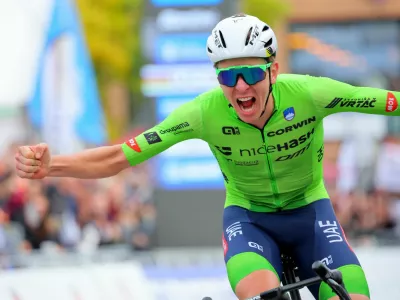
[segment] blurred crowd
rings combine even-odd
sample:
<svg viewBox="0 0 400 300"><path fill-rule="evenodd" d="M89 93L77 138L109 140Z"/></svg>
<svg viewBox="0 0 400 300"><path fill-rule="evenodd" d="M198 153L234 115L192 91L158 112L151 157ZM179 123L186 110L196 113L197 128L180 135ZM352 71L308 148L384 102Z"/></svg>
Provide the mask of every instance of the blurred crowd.
<svg viewBox="0 0 400 300"><path fill-rule="evenodd" d="M0 159L0 255L4 255L28 252L47 247L51 247L57 251L75 251L83 253L89 253L101 247L118 244L128 244L135 250L145 250L150 248L151 244L150 240L155 228L156 213L153 203L153 191L147 163L126 170L114 177L98 180L80 180L69 178L47 178L43 180L32 181L19 178L14 171L14 155L17 145L11 145Z"/></svg>
<svg viewBox="0 0 400 300"><path fill-rule="evenodd" d="M338 218L347 236L355 243L360 243L364 245L377 244L400 244L400 186L399 182L400 170L400 139L395 137L385 137L383 141L374 144L374 150L368 160L358 159L361 153L356 141L330 142L325 143L325 182Z"/></svg>

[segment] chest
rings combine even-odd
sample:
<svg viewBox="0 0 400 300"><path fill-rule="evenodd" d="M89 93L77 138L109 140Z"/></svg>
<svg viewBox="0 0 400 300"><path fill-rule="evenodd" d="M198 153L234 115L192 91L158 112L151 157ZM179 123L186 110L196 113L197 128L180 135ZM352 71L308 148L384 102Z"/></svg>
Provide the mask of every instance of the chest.
<svg viewBox="0 0 400 300"><path fill-rule="evenodd" d="M232 122L224 122L227 124L221 124L209 135L209 142L220 154L236 159L256 158L258 156L267 154L272 155L280 155L281 153L292 152L295 150L300 150L301 146L306 146L313 138L316 132L316 127L319 123L316 116L308 115L293 122L288 121L283 118L277 118L271 119L263 129L259 129L248 124L236 120Z"/></svg>

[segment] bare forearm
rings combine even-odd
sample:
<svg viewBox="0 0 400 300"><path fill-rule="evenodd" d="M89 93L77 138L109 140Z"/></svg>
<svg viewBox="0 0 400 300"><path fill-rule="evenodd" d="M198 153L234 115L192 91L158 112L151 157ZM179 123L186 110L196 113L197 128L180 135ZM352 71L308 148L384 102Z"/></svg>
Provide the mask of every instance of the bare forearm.
<svg viewBox="0 0 400 300"><path fill-rule="evenodd" d="M90 149L71 155L56 155L51 158L50 169L48 176L57 177L72 177L86 179L91 179L109 177L117 174L121 171L130 166L124 155L120 145L116 145L112 146L107 146Z"/></svg>

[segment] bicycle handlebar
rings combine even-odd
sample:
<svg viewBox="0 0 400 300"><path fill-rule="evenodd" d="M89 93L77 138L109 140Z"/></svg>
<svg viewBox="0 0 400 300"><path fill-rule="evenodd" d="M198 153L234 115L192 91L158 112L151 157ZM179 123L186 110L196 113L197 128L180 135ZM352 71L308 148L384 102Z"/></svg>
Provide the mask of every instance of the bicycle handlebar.
<svg viewBox="0 0 400 300"><path fill-rule="evenodd" d="M319 276L312 278L300 281L295 283L282 286L266 291L254 297L245 300L271 300L284 299L286 293L293 290L297 290L307 286L319 283L322 281L324 282L339 296L340 300L351 300L351 299L344 286L341 272L338 270L331 270L324 264L320 261L315 261L312 266L313 271Z"/></svg>
<svg viewBox="0 0 400 300"><path fill-rule="evenodd" d="M324 264L320 261L315 261L312 265L312 270L324 281L329 280L327 279L332 279L342 286L343 283L342 276L341 272L335 269L336 270L331 270Z"/></svg>
<svg viewBox="0 0 400 300"><path fill-rule="evenodd" d="M320 261L317 261L313 263L312 268L315 273L326 283L331 287L334 292L338 295L340 299L347 300L351 300L346 290L343 282L342 273L338 270L331 270L324 264Z"/></svg>

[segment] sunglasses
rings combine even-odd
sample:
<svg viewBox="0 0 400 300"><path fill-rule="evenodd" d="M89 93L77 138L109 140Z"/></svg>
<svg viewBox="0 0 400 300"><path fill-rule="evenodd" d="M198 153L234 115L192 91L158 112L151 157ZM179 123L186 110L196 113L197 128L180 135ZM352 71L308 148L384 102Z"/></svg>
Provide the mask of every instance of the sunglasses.
<svg viewBox="0 0 400 300"><path fill-rule="evenodd" d="M241 76L245 82L249 85L253 85L265 79L266 75L266 71L273 63L267 63L269 64L253 65L245 65L229 67L229 68L216 69L216 73L220 84L230 87L234 87L237 83L239 76Z"/></svg>

